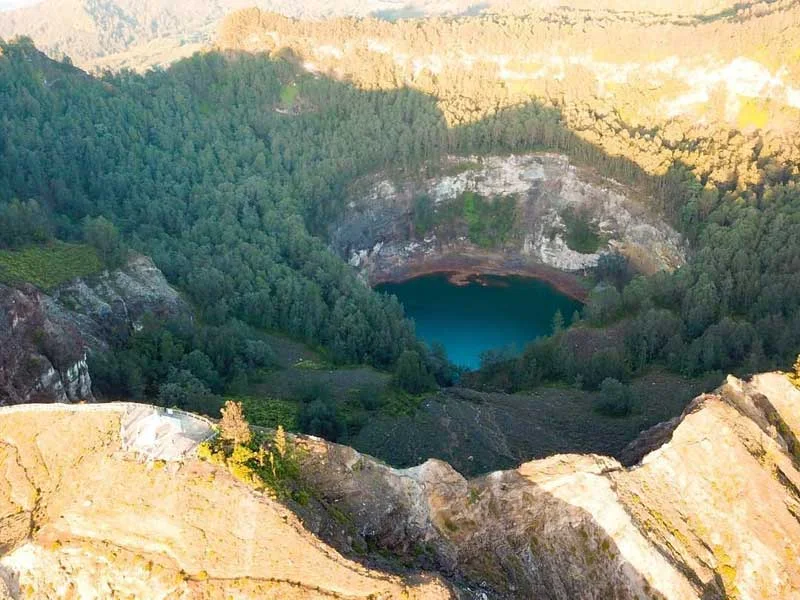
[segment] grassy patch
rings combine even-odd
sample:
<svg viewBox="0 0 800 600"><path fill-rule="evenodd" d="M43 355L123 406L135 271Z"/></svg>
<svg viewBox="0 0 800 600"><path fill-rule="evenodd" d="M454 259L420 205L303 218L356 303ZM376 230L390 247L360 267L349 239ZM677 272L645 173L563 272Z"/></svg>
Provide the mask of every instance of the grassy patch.
<svg viewBox="0 0 800 600"><path fill-rule="evenodd" d="M565 235L565 241L568 247L573 250L585 254L591 254L597 252L600 248L607 240L599 232L596 225L590 222L586 216L572 211L565 211L561 216L566 228Z"/></svg>
<svg viewBox="0 0 800 600"><path fill-rule="evenodd" d="M516 202L515 197L498 197L488 201L481 196L472 192L465 192L462 197L463 205L463 215L468 227L468 234L470 241L484 248L496 247L505 242L513 227Z"/></svg>
<svg viewBox="0 0 800 600"><path fill-rule="evenodd" d="M441 176L455 176L468 171L476 170L482 167L481 163L475 160L465 160L448 164L443 167L441 171Z"/></svg>
<svg viewBox="0 0 800 600"><path fill-rule="evenodd" d="M391 416L412 415L418 410L422 402L429 394L413 395L403 390L393 386L388 386L384 392L380 409L379 410L384 413Z"/></svg>
<svg viewBox="0 0 800 600"><path fill-rule="evenodd" d="M18 250L0 250L0 282L11 284L26 282L48 291L69 280L98 273L104 268L94 248L87 245L71 244L57 241L50 244L39 246L33 246Z"/></svg>
<svg viewBox="0 0 800 600"><path fill-rule="evenodd" d="M313 370L329 370L333 368L333 366L327 363L322 361L304 358L300 358L293 366L298 369Z"/></svg>
<svg viewBox="0 0 800 600"><path fill-rule="evenodd" d="M282 105L286 108L292 108L299 92L299 89L297 85L293 83L282 86L280 93L280 100Z"/></svg>
<svg viewBox="0 0 800 600"><path fill-rule="evenodd" d="M272 428L282 425L287 430L297 430L297 419L299 411L299 404L293 401L266 397L245 396L230 399L241 402L243 406L245 415L249 423L258 426Z"/></svg>
<svg viewBox="0 0 800 600"><path fill-rule="evenodd" d="M417 197L414 204L414 223L416 234L421 237L440 226L457 225L466 226L468 239L473 243L484 248L500 247L509 237L513 228L516 206L516 197L500 196L488 199L474 192L465 192L455 200L435 207L431 198L425 195Z"/></svg>

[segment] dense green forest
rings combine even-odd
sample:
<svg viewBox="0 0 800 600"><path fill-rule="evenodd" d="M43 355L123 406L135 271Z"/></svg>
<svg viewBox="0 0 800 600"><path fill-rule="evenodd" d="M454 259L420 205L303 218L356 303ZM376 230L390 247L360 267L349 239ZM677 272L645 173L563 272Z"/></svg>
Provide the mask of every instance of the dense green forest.
<svg viewBox="0 0 800 600"><path fill-rule="evenodd" d="M392 370L400 357L403 376L416 389L429 386L435 358L418 343L398 301L368 290L341 259L330 253L324 239L326 225L342 206L350 180L379 169L415 168L450 153L495 153L550 149L565 152L574 161L643 190L692 243L691 263L676 273L634 278L622 277L614 256L600 265L599 280L577 325L531 344L520 357L488 356L483 369L464 378L471 385L519 391L553 379L595 390L608 378L624 381L657 362L689 376L707 371L789 364L800 339L800 192L788 169L767 168L764 180L752 188L715 188L701 183L687 166L674 163L663 176L650 176L628 159L611 156L570 132L557 109L534 104L503 110L470 125L449 129L433 97L412 90L364 91L346 83L304 73L289 56L206 53L143 75L124 72L93 79L65 63L48 61L25 39L0 45L0 224L0 246L17 247L54 238L92 243L109 263L120 260L126 246L151 255L170 280L188 295L202 323L153 326L140 335L121 341L117 352L97 366L98 382L111 394L179 397L192 387L213 394L252 369L270 364L269 349L257 343L259 330L279 331L326 350L337 363L366 363ZM472 202L464 211L480 216L480 206ZM476 229L476 238L491 243L489 235Z"/></svg>
<svg viewBox="0 0 800 600"><path fill-rule="evenodd" d="M240 321L257 328L282 331L309 343L326 346L336 361L390 367L401 353L418 345L397 301L374 294L310 232L320 228L335 207L343 186L352 176L395 162L407 161L418 148L406 138L412 128L444 132L432 105L417 94L361 94L345 85L307 78L303 91L317 109L295 117L277 113L283 87L297 77L291 64L244 56L228 59L216 54L199 55L165 72L156 70L143 77L126 72L96 81L66 64L52 63L37 52L28 40L2 46L4 56L0 61L0 101L3 123L0 135L0 220L19 224L0 233L0 243L9 246L41 241L51 235L64 240L85 239L87 222L101 216L113 223L130 246L151 255L170 280L187 292L204 323L214 326Z"/></svg>

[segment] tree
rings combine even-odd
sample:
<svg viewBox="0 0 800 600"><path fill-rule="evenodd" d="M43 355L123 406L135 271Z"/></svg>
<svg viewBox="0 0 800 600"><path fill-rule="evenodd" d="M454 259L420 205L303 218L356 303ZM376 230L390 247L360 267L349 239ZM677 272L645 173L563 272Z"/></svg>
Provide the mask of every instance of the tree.
<svg viewBox="0 0 800 600"><path fill-rule="evenodd" d="M287 450L287 440L285 432L283 426L279 424L277 427L275 435L273 442L276 450L278 454L281 458L285 457Z"/></svg>
<svg viewBox="0 0 800 600"><path fill-rule="evenodd" d="M87 217L84 221L83 230L85 240L96 249L100 258L106 267L111 268L115 268L121 266L125 259L127 252L122 242L120 234L115 225L104 217L101 216L96 218L91 218Z"/></svg>
<svg viewBox="0 0 800 600"><path fill-rule="evenodd" d="M589 321L599 325L609 323L619 316L619 312L621 308L622 302L621 296L615 287L605 284L601 284L591 291L589 297L584 313Z"/></svg>
<svg viewBox="0 0 800 600"><path fill-rule="evenodd" d="M251 432L248 423L244 417L242 403L228 400L225 404L221 411L222 417L220 424L220 437L224 440L232 443L238 445L248 444L251 439Z"/></svg>
<svg viewBox="0 0 800 600"><path fill-rule="evenodd" d="M617 417L627 416L632 411L632 396L628 387L615 378L605 378L601 385L599 398L596 402L595 407L597 411L608 416Z"/></svg>
<svg viewBox="0 0 800 600"><path fill-rule="evenodd" d="M331 441L336 441L342 435L344 428L340 420L335 407L332 403L328 403L321 400L316 400L302 405L298 418L298 424L301 430L307 433L314 435L319 436Z"/></svg>
<svg viewBox="0 0 800 600"><path fill-rule="evenodd" d="M565 324L563 315L559 308L553 316L552 327L552 335L556 336L562 333L564 329Z"/></svg>
<svg viewBox="0 0 800 600"><path fill-rule="evenodd" d="M398 360L395 373L396 382L403 389L413 394L418 394L435 388L435 382L433 377L422 360L418 352L410 350L403 352Z"/></svg>
<svg viewBox="0 0 800 600"><path fill-rule="evenodd" d="M219 397L212 394L206 385L189 371L171 368L167 381L159 387L158 401L162 406L175 406L185 410L209 415L213 417L219 415L221 401Z"/></svg>
<svg viewBox="0 0 800 600"><path fill-rule="evenodd" d="M611 253L604 253L600 255L596 268L599 279L613 284L617 289L621 289L626 282L628 274L628 262L626 257L616 251Z"/></svg>
<svg viewBox="0 0 800 600"><path fill-rule="evenodd" d="M8 203L0 202L0 247L15 247L34 242L44 242L52 237L52 227L49 217L38 202L32 199L22 203L18 199L14 199Z"/></svg>

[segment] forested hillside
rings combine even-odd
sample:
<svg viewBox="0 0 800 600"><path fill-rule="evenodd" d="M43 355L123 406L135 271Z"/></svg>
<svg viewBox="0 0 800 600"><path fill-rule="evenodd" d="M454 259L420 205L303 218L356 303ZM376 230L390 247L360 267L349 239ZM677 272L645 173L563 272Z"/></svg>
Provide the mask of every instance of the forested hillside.
<svg viewBox="0 0 800 600"><path fill-rule="evenodd" d="M484 154L548 149L566 153L577 163L634 186L686 235L692 246L691 264L677 272L627 280L612 273L591 295L580 325L532 344L520 358L495 357L467 382L504 389L526 389L552 379L596 390L607 377L624 381L657 363L690 376L715 369L758 368L787 363L796 352L800 331L800 202L796 148L789 133L711 128L703 138L681 130L681 120L650 129L625 125L617 113L586 112L582 131L574 132L572 107L533 102L493 110L458 125L449 122L440 98L402 86L371 90L307 71L290 48L269 56L236 52L199 54L170 68L141 75L125 72L93 79L66 64L49 61L24 39L1 46L0 99L4 108L0 148L0 212L27 210L35 226L3 241L14 246L52 236L69 242L86 236L86 219L119 231L125 244L152 256L171 281L187 293L204 324L223 337L232 325L279 331L326 349L338 363L367 363L388 369L409 349L426 357L396 300L379 297L358 281L347 265L328 251L323 237L327 223L343 207L346 185L358 176L382 169L434 169L444 154ZM146 386L152 395L169 376L169 359L160 360L154 380ZM210 351L206 343L176 330L185 351ZM246 351L220 368L229 377L246 370ZM716 163L731 169L736 176L722 183L710 175ZM656 172L645 161L653 143L663 147ZM133 354L170 353L149 342ZM608 151L619 139L623 153ZM615 118L623 128L618 132L608 125ZM131 392L119 383L118 394Z"/></svg>
<svg viewBox="0 0 800 600"><path fill-rule="evenodd" d="M525 389L555 378L595 390L606 377L625 380L656 362L688 376L707 371L787 364L797 350L800 331L798 306L800 250L796 240L800 234L800 147L797 142L798 10L790 1L749 6L711 18L557 10L533 11L527 15L397 22L343 19L316 23L298 21L253 10L230 16L221 30L219 45L292 57L311 71L350 79L363 89L418 89L436 98L457 152L517 152L541 148L558 150L605 175L639 187L661 213L685 235L692 247L691 263L677 272L625 282L617 278L592 292L581 327L531 345L522 358L510 362L494 354L476 382L502 389Z"/></svg>
<svg viewBox="0 0 800 600"><path fill-rule="evenodd" d="M253 0L128 0L40 0L21 3L19 8L0 12L0 36L9 39L21 35L31 36L40 48L53 58L68 56L78 65L89 70L128 68L142 70L158 65L167 65L200 49L214 40L220 20L231 11L255 6L291 17L318 19L345 16L372 16L387 20L435 15L474 15L483 12L504 12L525 13L535 8L550 8L553 3L548 0L406 0L399 2L392 0ZM683 15L712 19L742 11L761 3L756 0L606 0L599 2L588 0L570 0L569 5L578 10L596 10L600 8L628 13Z"/></svg>
<svg viewBox="0 0 800 600"><path fill-rule="evenodd" d="M282 89L297 77L291 64L244 56L225 58L217 54L199 55L165 72L155 72L143 77L125 73L98 81L70 67L44 58L28 41L3 45L0 61L0 105L4 106L0 150L0 216L19 209L18 198L45 222L32 226L28 234L5 228L0 235L5 246L39 242L49 232L63 240L82 239L85 218L102 215L114 223L131 246L152 255L162 270L189 295L204 323L218 325L240 320L259 328L280 330L312 344L325 345L337 361L391 366L402 351L415 346L414 336L398 302L372 294L308 229L325 220L343 183L353 175L395 161L409 160L415 150L402 142L410 128L432 123L431 136L437 141L445 130L433 106L418 94L361 94L344 85L309 78L306 95L316 108L299 117L277 113ZM395 116L402 110L410 119L405 123Z"/></svg>

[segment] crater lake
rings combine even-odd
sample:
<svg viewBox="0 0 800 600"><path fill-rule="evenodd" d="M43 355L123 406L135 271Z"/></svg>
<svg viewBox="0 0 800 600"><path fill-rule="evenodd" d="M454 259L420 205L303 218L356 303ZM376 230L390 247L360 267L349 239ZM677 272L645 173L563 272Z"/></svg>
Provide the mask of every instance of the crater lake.
<svg viewBox="0 0 800 600"><path fill-rule="evenodd" d="M536 279L519 277L479 276L451 281L450 274L440 273L419 277L401 282L378 284L376 291L395 295L403 305L407 316L415 321L417 335L428 344L439 342L444 346L451 361L460 366L474 369L479 367L481 354L487 350L509 348L518 352L529 342L540 336L552 334L554 316L559 309L567 324L575 311L581 309L581 303L563 294L547 283Z"/></svg>

